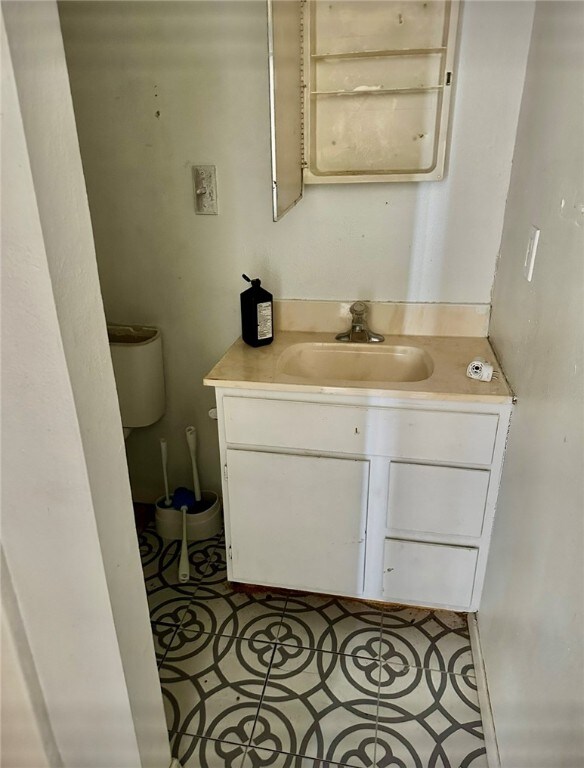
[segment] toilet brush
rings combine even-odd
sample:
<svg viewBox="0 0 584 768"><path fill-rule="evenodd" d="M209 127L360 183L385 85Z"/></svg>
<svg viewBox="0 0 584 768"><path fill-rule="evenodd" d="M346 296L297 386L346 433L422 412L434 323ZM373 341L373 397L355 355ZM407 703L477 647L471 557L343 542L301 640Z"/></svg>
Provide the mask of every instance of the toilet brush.
<svg viewBox="0 0 584 768"><path fill-rule="evenodd" d="M169 493L168 477L167 472L167 443L165 437L160 437L160 443L162 462L163 475L164 479L165 492L165 496L164 505L167 507L171 507L171 501Z"/></svg>
<svg viewBox="0 0 584 768"><path fill-rule="evenodd" d="M188 554L186 519L188 508L186 505L181 507L182 519L182 536L181 551L178 569L178 578L181 583L189 582L190 576L190 566Z"/></svg>
<svg viewBox="0 0 584 768"><path fill-rule="evenodd" d="M185 432L190 454L192 469L194 490L196 502L194 511L199 512L207 508L207 504L202 498L196 458L196 430L194 426L187 426Z"/></svg>
<svg viewBox="0 0 584 768"><path fill-rule="evenodd" d="M173 506L181 511L182 515L182 540L180 557L178 567L178 576L179 582L184 583L190 580L190 567L188 553L187 530L186 524L188 511L192 501L192 492L185 488L177 488L173 495Z"/></svg>

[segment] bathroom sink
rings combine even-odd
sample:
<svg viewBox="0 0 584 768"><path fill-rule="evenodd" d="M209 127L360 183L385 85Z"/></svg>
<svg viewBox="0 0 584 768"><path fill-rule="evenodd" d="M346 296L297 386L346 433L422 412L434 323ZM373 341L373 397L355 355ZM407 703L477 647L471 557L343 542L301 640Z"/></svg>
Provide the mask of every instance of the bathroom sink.
<svg viewBox="0 0 584 768"><path fill-rule="evenodd" d="M433 361L426 351L419 347L381 344L363 344L313 342L294 344L282 353L277 363L277 375L291 377L312 383L349 382L365 384L369 383L412 382L421 381L429 378L433 371Z"/></svg>

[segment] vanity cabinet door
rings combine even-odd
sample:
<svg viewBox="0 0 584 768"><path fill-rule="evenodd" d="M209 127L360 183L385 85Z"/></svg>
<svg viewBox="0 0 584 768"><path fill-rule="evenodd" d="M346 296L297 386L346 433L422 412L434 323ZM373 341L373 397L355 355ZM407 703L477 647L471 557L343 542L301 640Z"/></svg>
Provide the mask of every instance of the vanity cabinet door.
<svg viewBox="0 0 584 768"><path fill-rule="evenodd" d="M229 502L228 527L228 543L231 548L230 579L246 583L295 588L324 593L358 596L363 593L366 516L369 479L369 461L317 457L228 449L227 454L227 487Z"/></svg>

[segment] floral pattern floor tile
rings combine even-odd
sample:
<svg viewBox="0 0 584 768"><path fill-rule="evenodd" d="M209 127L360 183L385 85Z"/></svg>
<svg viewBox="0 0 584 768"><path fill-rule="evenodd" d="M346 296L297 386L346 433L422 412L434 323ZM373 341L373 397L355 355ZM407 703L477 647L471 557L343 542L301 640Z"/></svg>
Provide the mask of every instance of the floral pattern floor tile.
<svg viewBox="0 0 584 768"><path fill-rule="evenodd" d="M151 526L139 538L155 646L172 751L184 768L431 768L487 768L486 755L466 616L450 612L378 605L328 596L288 594L266 590L242 591L227 582L224 540L219 536L189 545L191 579L184 585L178 581L179 542L164 541Z"/></svg>

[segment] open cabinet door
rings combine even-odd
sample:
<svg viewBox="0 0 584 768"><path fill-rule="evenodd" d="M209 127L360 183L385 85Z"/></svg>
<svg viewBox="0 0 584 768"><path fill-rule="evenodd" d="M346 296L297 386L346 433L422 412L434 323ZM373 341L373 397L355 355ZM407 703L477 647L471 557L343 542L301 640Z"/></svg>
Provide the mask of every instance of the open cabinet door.
<svg viewBox="0 0 584 768"><path fill-rule="evenodd" d="M303 190L302 171L302 120L301 111L302 89L301 74L302 54L301 31L302 19L301 0L268 0L268 33L272 173L273 205L273 218L276 222L301 199Z"/></svg>

